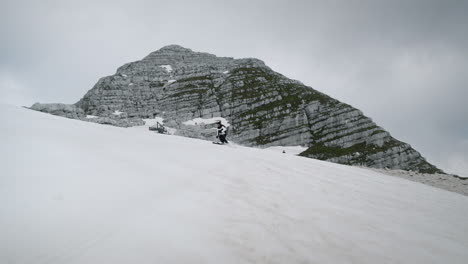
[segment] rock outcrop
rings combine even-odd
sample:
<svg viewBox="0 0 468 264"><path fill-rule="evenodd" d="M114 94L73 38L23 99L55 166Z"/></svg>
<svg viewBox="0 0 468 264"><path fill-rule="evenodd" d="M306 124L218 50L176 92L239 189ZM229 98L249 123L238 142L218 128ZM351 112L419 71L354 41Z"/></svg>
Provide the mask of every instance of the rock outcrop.
<svg viewBox="0 0 468 264"><path fill-rule="evenodd" d="M145 124L143 120L139 118L128 118L125 113L104 113L99 116L86 115L84 111L80 108L74 105L54 103L48 104L35 103L29 108L34 110L48 113L73 119L78 119L84 121L102 124L105 124L122 127L128 127L144 125Z"/></svg>
<svg viewBox="0 0 468 264"><path fill-rule="evenodd" d="M302 156L346 164L380 168L411 170L428 173L442 172L429 163L415 150L408 144L398 141L358 110L309 87L273 71L258 59L236 59L197 52L175 45L170 45L152 53L141 60L122 65L114 75L101 78L91 90L75 105L77 114L68 116L75 119L81 115L108 116L116 112L125 112L125 118L139 119L144 118L163 117L166 123L175 124L182 135L206 137L203 133L195 133L183 127L182 122L196 118L224 117L231 123L230 139L241 144L251 146L300 145L309 147Z"/></svg>
<svg viewBox="0 0 468 264"><path fill-rule="evenodd" d="M49 113L54 115L63 116L68 118L77 119L84 118L85 116L84 110L74 105L55 103L47 104L35 103L29 108L38 111Z"/></svg>

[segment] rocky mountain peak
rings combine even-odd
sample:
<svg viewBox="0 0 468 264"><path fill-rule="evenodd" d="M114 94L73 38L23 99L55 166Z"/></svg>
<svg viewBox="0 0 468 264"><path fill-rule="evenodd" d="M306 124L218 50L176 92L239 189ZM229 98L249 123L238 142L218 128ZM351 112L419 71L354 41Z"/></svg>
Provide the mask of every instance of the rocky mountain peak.
<svg viewBox="0 0 468 264"><path fill-rule="evenodd" d="M179 45L175 44L171 44L163 47L156 51L157 52L173 51L174 52L194 52L191 49L183 47Z"/></svg>
<svg viewBox="0 0 468 264"><path fill-rule="evenodd" d="M196 52L190 49L180 46L181 45L171 44L163 47L151 53L142 60L141 62L153 63L157 65L162 65L168 63L191 65L192 64L195 66L211 65L218 66L224 64L225 67L229 67L231 65L249 64L261 67L266 67L265 63L259 59L253 58L249 58L235 59L231 57L219 57L213 54L205 52Z"/></svg>
<svg viewBox="0 0 468 264"><path fill-rule="evenodd" d="M193 63L198 62L209 61L217 58L215 55L207 53L199 52L195 52L190 49L183 47L179 45L169 45L162 48L151 53L142 60L144 62L149 62L162 64L167 63Z"/></svg>
<svg viewBox="0 0 468 264"><path fill-rule="evenodd" d="M107 119L101 122L126 125L139 124L135 119L161 117L167 125L177 130L180 135L207 139L212 137L212 131L197 131L183 123L198 118L225 118L231 125L229 138L233 141L248 146L302 146L308 148L300 155L343 164L373 167L410 170L433 173L441 171L429 163L415 150L408 144L397 140L357 109L271 70L263 61L254 58L236 59L228 57L218 57L212 54L201 52L196 52L178 45L169 45L151 53L142 60L125 64L118 69L116 74L102 78L96 84L72 109L56 106L50 112L83 119L86 115L118 119L118 123L112 123ZM35 105L38 110L47 111L47 107Z"/></svg>

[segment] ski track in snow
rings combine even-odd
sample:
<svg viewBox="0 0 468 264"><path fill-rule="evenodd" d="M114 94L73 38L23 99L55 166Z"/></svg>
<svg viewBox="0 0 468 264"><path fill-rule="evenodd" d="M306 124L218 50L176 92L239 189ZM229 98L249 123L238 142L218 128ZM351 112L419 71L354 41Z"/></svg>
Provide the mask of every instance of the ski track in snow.
<svg viewBox="0 0 468 264"><path fill-rule="evenodd" d="M468 256L468 197L368 170L283 154L278 152L234 145L218 146L205 141L148 132L147 127L127 129L73 120L11 106L0 105L1 128L0 132L2 172L0 179L0 263L220 263L294 263L465 263Z"/></svg>

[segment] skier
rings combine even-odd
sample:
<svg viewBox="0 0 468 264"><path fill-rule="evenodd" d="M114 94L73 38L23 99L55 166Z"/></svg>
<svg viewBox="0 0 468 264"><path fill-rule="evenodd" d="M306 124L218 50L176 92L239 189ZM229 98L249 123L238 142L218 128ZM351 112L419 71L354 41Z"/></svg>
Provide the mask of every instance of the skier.
<svg viewBox="0 0 468 264"><path fill-rule="evenodd" d="M226 139L227 134L227 130L226 126L225 126L220 122L222 121L218 121L217 124L218 125L217 130L217 134L216 138L220 138L219 139L221 143L220 144L228 143L228 141Z"/></svg>

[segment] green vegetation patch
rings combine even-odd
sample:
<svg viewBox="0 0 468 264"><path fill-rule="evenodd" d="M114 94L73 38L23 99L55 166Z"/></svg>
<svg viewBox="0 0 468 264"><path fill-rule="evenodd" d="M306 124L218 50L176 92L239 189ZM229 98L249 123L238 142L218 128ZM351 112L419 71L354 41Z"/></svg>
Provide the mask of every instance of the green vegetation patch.
<svg viewBox="0 0 468 264"><path fill-rule="evenodd" d="M322 160L349 155L351 155L357 152L361 153L361 159L365 159L365 155L366 156L380 152L383 152L391 148L398 146L402 144L402 142L397 140L393 140L386 142L383 146L379 146L372 144L368 144L365 142L356 144L351 146L347 148L343 148L338 146L326 146L322 143L318 143L299 154L300 156L311 157L315 157Z"/></svg>

